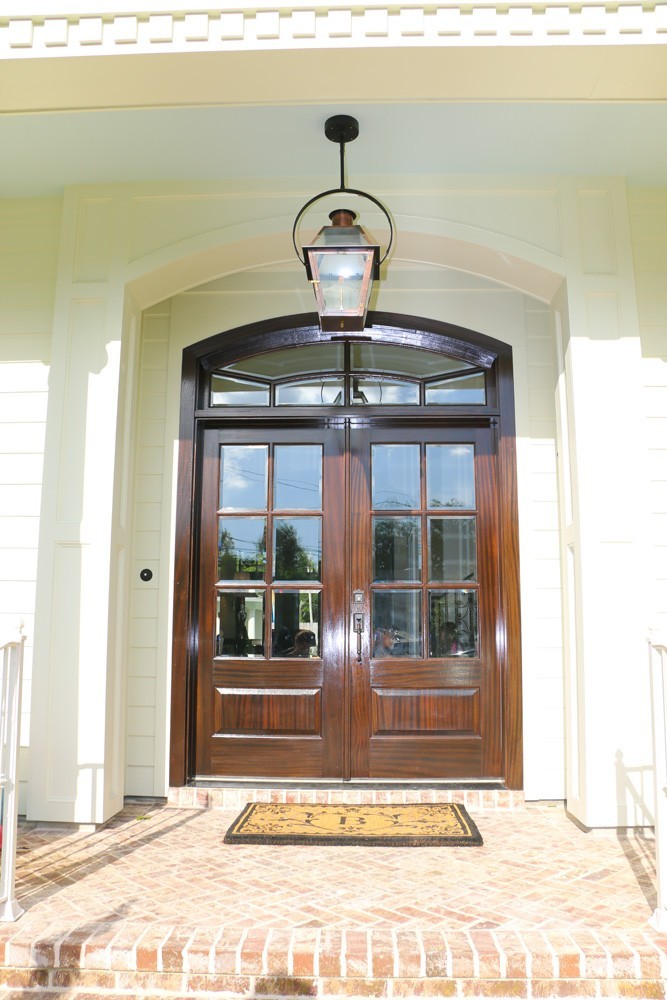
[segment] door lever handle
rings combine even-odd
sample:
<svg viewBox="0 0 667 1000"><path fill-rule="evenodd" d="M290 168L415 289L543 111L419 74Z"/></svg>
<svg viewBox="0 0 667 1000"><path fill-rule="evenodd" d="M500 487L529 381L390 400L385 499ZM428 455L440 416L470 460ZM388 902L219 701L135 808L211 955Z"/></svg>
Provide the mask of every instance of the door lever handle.
<svg viewBox="0 0 667 1000"><path fill-rule="evenodd" d="M364 628L364 614L361 612L353 612L353 629L357 636L357 662L362 662L362 636Z"/></svg>

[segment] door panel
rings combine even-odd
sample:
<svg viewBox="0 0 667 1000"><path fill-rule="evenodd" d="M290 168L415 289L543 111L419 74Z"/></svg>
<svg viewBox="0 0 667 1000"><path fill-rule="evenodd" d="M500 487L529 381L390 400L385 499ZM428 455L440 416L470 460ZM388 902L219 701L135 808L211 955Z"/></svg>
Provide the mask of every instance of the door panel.
<svg viewBox="0 0 667 1000"><path fill-rule="evenodd" d="M199 665L197 681L196 775L311 777L343 777L343 720L342 647L339 623L345 572L344 551L340 543L345 517L343 431L319 427L297 432L286 430L204 430L199 575Z"/></svg>
<svg viewBox="0 0 667 1000"><path fill-rule="evenodd" d="M495 468L492 430L485 428L374 425L351 418L346 423L240 430L206 429L203 433L199 575L199 665L197 683L196 768L197 776L394 779L465 779L501 777L501 689L495 644L498 615L498 564Z"/></svg>
<svg viewBox="0 0 667 1000"><path fill-rule="evenodd" d="M364 593L364 609L368 622L360 658L351 644L352 774L368 778L451 778L500 777L500 688L496 657L497 586L496 493L491 430L476 428L438 429L417 427L410 429L354 428L351 434L351 504L352 588Z"/></svg>

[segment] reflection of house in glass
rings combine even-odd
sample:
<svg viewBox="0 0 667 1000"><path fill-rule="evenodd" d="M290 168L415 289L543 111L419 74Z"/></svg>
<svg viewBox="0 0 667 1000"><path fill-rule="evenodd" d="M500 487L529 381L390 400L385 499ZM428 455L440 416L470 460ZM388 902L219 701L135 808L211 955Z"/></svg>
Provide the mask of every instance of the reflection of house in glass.
<svg viewBox="0 0 667 1000"><path fill-rule="evenodd" d="M218 592L217 605L217 629L215 641L215 656L229 656L248 657L264 655L264 634L265 598L263 594L247 590L241 591L225 591Z"/></svg>
<svg viewBox="0 0 667 1000"><path fill-rule="evenodd" d="M429 592L429 617L430 623L429 656L434 657L460 656L465 657L475 657L479 655L478 642L478 615L477 592L469 590L450 589L450 590Z"/></svg>
<svg viewBox="0 0 667 1000"><path fill-rule="evenodd" d="M312 590L287 590L273 589L273 606L272 655L276 657L311 656L321 655L320 644L320 591ZM305 638L310 641L304 643Z"/></svg>

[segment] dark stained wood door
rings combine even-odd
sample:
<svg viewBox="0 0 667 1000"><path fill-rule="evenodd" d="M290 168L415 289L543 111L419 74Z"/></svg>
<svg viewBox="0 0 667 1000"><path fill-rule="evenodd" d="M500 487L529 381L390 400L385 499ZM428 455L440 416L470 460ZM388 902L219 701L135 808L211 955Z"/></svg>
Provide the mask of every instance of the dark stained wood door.
<svg viewBox="0 0 667 1000"><path fill-rule="evenodd" d="M351 642L350 698L351 712L351 772L358 777L412 779L501 777L501 689L496 653L498 575L496 478L492 431L484 428L404 428L358 428L351 434L351 588L369 626Z"/></svg>
<svg viewBox="0 0 667 1000"><path fill-rule="evenodd" d="M311 427L298 429L205 430L201 479L201 523L199 565L199 642L195 752L197 776L343 777L344 712L343 625L340 618L345 582L345 485L344 432L340 427Z"/></svg>
<svg viewBox="0 0 667 1000"><path fill-rule="evenodd" d="M205 430L200 484L199 593L199 657L195 748L197 776L320 778L468 779L501 777L501 687L495 647L498 616L498 542L494 438L490 428L379 424L350 418L322 424Z"/></svg>

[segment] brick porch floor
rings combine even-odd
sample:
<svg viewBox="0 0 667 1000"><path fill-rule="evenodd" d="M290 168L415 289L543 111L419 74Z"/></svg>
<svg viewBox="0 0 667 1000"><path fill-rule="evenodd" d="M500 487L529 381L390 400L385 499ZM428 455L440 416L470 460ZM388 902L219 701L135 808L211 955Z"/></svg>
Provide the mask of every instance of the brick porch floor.
<svg viewBox="0 0 667 1000"><path fill-rule="evenodd" d="M520 795L501 792L442 793L465 801L485 840L482 848L406 848L224 846L221 839L248 792L187 790L170 805L134 802L99 831L82 832L50 827L21 826L17 886L26 914L14 925L0 925L0 998L97 997L298 996L492 996L499 997L604 996L663 997L667 974L667 937L657 936L647 924L655 904L654 845L648 831L581 831L558 804L524 804ZM351 799L401 797L433 799L435 792L350 792ZM321 796L326 792L261 791L254 797Z"/></svg>

